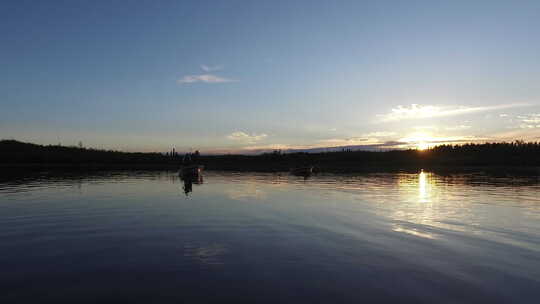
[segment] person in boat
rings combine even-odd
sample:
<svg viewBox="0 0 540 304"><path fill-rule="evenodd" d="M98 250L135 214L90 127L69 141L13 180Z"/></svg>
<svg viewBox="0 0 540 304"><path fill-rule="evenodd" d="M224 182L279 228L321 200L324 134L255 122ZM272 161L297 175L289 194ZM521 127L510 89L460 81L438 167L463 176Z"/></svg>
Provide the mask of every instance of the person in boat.
<svg viewBox="0 0 540 304"><path fill-rule="evenodd" d="M193 161L192 158L191 153L186 153L183 158L182 163L183 166L185 167L193 165Z"/></svg>
<svg viewBox="0 0 540 304"><path fill-rule="evenodd" d="M191 154L192 161L197 164L199 163L199 158L200 154L198 150L195 151L195 152Z"/></svg>

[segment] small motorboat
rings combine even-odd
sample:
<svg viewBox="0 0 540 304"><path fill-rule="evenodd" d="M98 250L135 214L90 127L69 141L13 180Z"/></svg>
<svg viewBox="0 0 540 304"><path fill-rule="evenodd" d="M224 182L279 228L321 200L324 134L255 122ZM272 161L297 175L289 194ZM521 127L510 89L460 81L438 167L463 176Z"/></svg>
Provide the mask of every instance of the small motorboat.
<svg viewBox="0 0 540 304"><path fill-rule="evenodd" d="M197 181L201 179L202 179L202 172L204 168L204 166L198 165L191 165L187 166L182 166L180 169L179 173L180 177L184 180L188 180Z"/></svg>
<svg viewBox="0 0 540 304"><path fill-rule="evenodd" d="M293 175L300 176L310 176L313 172L313 166L310 166L306 167L291 168L289 172Z"/></svg>

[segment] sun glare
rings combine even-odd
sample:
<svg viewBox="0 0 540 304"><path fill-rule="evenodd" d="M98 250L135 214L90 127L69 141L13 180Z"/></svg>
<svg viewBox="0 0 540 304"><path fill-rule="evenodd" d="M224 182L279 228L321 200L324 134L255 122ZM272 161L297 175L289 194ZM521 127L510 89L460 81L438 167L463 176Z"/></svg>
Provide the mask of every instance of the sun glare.
<svg viewBox="0 0 540 304"><path fill-rule="evenodd" d="M428 144L424 142L419 142L417 145L417 149L423 151L421 150L425 150L429 148L429 144Z"/></svg>
<svg viewBox="0 0 540 304"><path fill-rule="evenodd" d="M437 140L437 138L427 133L422 132L419 132L411 134L410 135L406 137L401 139L400 141L408 143L411 147L416 147L416 149L421 150L425 150L431 147L433 142Z"/></svg>

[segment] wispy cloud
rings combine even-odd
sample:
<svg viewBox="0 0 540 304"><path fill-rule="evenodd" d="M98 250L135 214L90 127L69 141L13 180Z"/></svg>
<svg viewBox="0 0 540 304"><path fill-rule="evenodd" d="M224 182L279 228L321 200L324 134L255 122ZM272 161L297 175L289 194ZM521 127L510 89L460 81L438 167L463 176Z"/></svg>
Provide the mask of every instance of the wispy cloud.
<svg viewBox="0 0 540 304"><path fill-rule="evenodd" d="M395 132L383 131L376 131L378 132L373 132L362 135L362 137L366 137L370 138L374 137L378 138L379 137L388 137L396 135L396 133Z"/></svg>
<svg viewBox="0 0 540 304"><path fill-rule="evenodd" d="M406 143L406 144L414 146L419 143L424 143L433 145L448 144L455 144L467 142L479 142L489 140L489 137L480 137L472 135L462 136L441 136L429 135L422 133L417 133L415 134L410 134L404 137L399 139L399 142Z"/></svg>
<svg viewBox="0 0 540 304"><path fill-rule="evenodd" d="M201 69L206 72L209 72L221 70L224 68L223 65L218 65L212 66L204 65L204 64L200 66Z"/></svg>
<svg viewBox="0 0 540 304"><path fill-rule="evenodd" d="M430 125L428 126L417 126L411 127L415 130L420 131L435 131L439 129L439 127Z"/></svg>
<svg viewBox="0 0 540 304"><path fill-rule="evenodd" d="M256 145L244 147L241 151L252 151L256 153L260 152L276 150L286 150L291 149L297 147L306 147L304 146L297 145L279 144L268 144L266 145Z"/></svg>
<svg viewBox="0 0 540 304"><path fill-rule="evenodd" d="M333 138L321 140L316 144L312 146L315 147L324 147L345 146L354 145L365 144L376 143L379 141L378 140L365 137L353 137L351 138Z"/></svg>
<svg viewBox="0 0 540 304"><path fill-rule="evenodd" d="M450 131L459 131L466 130L471 128L471 126L467 125L458 125L454 126L446 127L445 130Z"/></svg>
<svg viewBox="0 0 540 304"><path fill-rule="evenodd" d="M540 114L529 114L527 115L517 117L521 119L522 119L523 122L528 123L536 124L540 124Z"/></svg>
<svg viewBox="0 0 540 304"><path fill-rule="evenodd" d="M510 130L493 134L492 137L498 141L514 141L518 139L528 141L535 141L540 139L540 133L537 128L533 126L529 127L523 126L519 126L518 128L514 128Z"/></svg>
<svg viewBox="0 0 540 304"><path fill-rule="evenodd" d="M380 121L385 122L398 121L402 120L441 117L461 115L481 112L505 109L528 106L530 104L522 103L515 103L513 104L508 104L478 107L458 106L446 106L424 105L412 104L410 107L401 105L392 109L390 113L377 115Z"/></svg>
<svg viewBox="0 0 540 304"><path fill-rule="evenodd" d="M525 115L518 116L520 123L520 128L525 129L540 128L540 114L529 114Z"/></svg>
<svg viewBox="0 0 540 304"><path fill-rule="evenodd" d="M417 133L396 139L388 138L381 140L373 137L369 138L356 137L348 138L331 138L317 141L316 143L303 145L293 144L258 144L251 141L251 145L237 148L232 150L228 149L220 150L214 152L228 153L232 151L235 153L255 154L275 150L281 150L286 152L303 151L311 151L316 152L338 150L347 147L355 150L378 151L382 151L396 149L401 149L418 148L420 143L427 146L432 146L444 144L460 144L468 142L485 142L491 139L487 137L469 136L429 136L425 134ZM245 141L252 136L243 132L235 132L227 137Z"/></svg>
<svg viewBox="0 0 540 304"><path fill-rule="evenodd" d="M186 84L199 82L210 83L220 83L235 82L236 80L223 77L211 74L201 74L199 75L187 75L183 77L177 81L179 84Z"/></svg>
<svg viewBox="0 0 540 304"><path fill-rule="evenodd" d="M237 80L224 77L210 73L211 72L220 70L224 69L222 65L213 66L201 65L201 69L207 73L199 74L187 75L176 81L179 84L188 84L200 82L206 83L210 83L214 84L217 83L221 83L236 82Z"/></svg>
<svg viewBox="0 0 540 304"><path fill-rule="evenodd" d="M267 134L261 133L263 134L250 134L240 131L236 131L226 136L228 139L237 141L248 144L252 144L262 140L267 137Z"/></svg>
<svg viewBox="0 0 540 304"><path fill-rule="evenodd" d="M383 131L374 132L363 134L359 136L346 138L332 138L319 140L317 143L310 146L311 148L322 147L348 146L357 145L363 145L378 144L382 143L382 139L390 137L397 135L395 132Z"/></svg>

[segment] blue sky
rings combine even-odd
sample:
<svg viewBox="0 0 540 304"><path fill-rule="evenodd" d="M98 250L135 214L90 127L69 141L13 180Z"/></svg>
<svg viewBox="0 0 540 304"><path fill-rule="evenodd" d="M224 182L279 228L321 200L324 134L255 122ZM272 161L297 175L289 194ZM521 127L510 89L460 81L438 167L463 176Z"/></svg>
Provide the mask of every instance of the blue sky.
<svg viewBox="0 0 540 304"><path fill-rule="evenodd" d="M196 149L209 152L243 151L256 149L299 148L348 145L425 146L446 142L514 140L540 140L540 1L1 1L0 12L2 45L0 52L0 137L47 144L77 144L80 140L87 146L135 151L166 151L174 146L179 150Z"/></svg>

